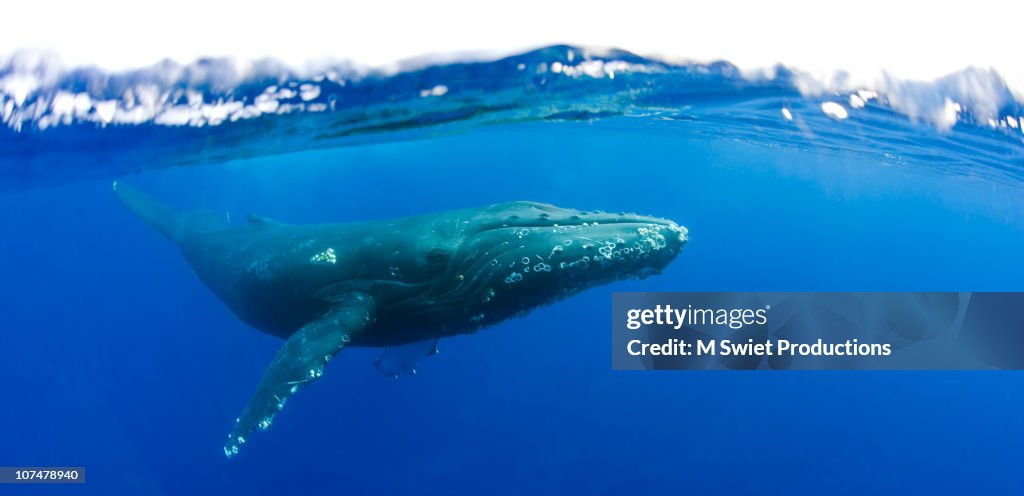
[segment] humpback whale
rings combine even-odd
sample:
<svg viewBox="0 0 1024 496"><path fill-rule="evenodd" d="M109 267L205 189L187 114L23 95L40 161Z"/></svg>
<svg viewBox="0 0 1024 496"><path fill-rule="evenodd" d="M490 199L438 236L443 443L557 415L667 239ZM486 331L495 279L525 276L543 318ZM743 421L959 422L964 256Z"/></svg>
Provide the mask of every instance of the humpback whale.
<svg viewBox="0 0 1024 496"><path fill-rule="evenodd" d="M476 208L378 221L294 226L251 214L244 225L230 225L226 216L200 212L180 213L142 192L114 182L115 193L134 214L175 243L197 276L244 323L285 340L228 437L224 452L231 458L254 430L266 430L290 396L321 377L328 362L346 346L388 347L470 333L594 286L629 277L645 277L659 272L677 257L687 240L687 229L670 220L641 215L567 209L541 203L517 201Z"/></svg>

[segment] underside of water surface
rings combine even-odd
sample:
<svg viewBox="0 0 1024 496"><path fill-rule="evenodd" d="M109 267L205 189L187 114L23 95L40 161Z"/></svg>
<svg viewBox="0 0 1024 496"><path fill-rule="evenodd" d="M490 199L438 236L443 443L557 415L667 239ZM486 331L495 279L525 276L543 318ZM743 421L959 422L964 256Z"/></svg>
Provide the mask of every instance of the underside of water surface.
<svg viewBox="0 0 1024 496"><path fill-rule="evenodd" d="M130 173L173 166L205 164L306 150L427 138L523 122L632 121L624 128L661 129L667 132L749 142L771 147L825 148L869 156L894 165L924 167L940 173L981 177L1003 183L1018 184L1024 174L1024 140L1021 104L996 72L970 68L932 82L889 81L875 89L840 84L822 85L806 74L779 66L756 74L745 73L727 62L675 64L648 59L620 50L597 50L558 45L492 61L443 64L389 72L358 69L349 63L298 72L272 60L244 63L229 59L204 59L188 65L165 62L136 71L110 72L94 68L64 68L56 61L31 52L16 54L0 66L0 148L0 189L16 190L88 179L113 178Z"/></svg>

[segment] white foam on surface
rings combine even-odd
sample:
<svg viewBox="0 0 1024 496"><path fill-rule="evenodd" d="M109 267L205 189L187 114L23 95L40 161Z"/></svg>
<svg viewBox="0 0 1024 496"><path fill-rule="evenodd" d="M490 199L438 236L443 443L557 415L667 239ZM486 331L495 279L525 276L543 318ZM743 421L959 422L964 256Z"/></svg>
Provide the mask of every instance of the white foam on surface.
<svg viewBox="0 0 1024 496"><path fill-rule="evenodd" d="M820 108L824 114L834 119L841 120L848 118L849 115L846 109L838 103L830 101L821 103Z"/></svg>
<svg viewBox="0 0 1024 496"><path fill-rule="evenodd" d="M157 85L134 87L115 104L79 95L54 97L47 108L21 109L35 91L49 87L67 68L94 65L108 72L148 66L157 82L209 80L231 87L255 74L285 69L334 81L345 77L336 73L339 58L355 61L345 66L361 72L373 67L392 73L442 62L489 59L559 42L596 47L617 47L672 62L728 60L752 78L770 77L778 63L794 69L800 76L799 88L805 95L843 99L854 113L871 100L863 95L883 93L892 109L945 130L967 109L977 121L1010 127L998 110L1011 101L1024 102L1024 64L1019 63L1019 47L1011 33L1021 33L1018 20L1024 17L1024 3L999 0L974 0L967 6L939 0L926 7L910 2L860 0L854 6L795 0L764 2L733 0L672 5L655 0L636 0L618 9L587 2L516 1L481 9L476 1L440 0L429 2L359 2L342 4L326 0L310 0L300 11L282 10L277 3L253 1L243 10L230 3L187 0L144 8L123 0L96 0L88 3L39 0L5 6L5 17L32 21L6 23L0 33L0 65L16 65L16 69L0 80L0 114L11 128L21 124L10 119L45 116L39 126L56 125L72 119L111 123L146 122L202 125L265 114L318 109L279 102L297 94L303 103L317 98L317 85L271 91L261 101L239 108L220 102L189 101L186 108L175 108ZM623 62L569 60L569 64L555 63L546 70L564 75L613 78L617 72L636 69ZM233 62L229 68L166 62L150 67L161 58L187 62L209 56L226 56ZM435 88L423 88L424 96L440 96Z"/></svg>

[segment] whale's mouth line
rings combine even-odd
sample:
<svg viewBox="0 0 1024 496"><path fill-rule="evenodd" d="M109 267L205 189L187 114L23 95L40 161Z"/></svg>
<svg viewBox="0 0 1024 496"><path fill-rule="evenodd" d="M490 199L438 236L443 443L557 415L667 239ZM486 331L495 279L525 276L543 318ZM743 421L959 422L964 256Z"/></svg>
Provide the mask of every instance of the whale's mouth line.
<svg viewBox="0 0 1024 496"><path fill-rule="evenodd" d="M553 222L541 223L542 222L528 223L504 224L496 226L487 226L480 230L473 233L474 235L478 235L505 229L523 229L546 228L572 228L613 225L618 226L644 226L657 225L665 228L674 229L680 228L676 223L663 219L643 219L631 218L617 219L611 218L609 219L602 219L591 222L584 221L580 222L574 220L568 223Z"/></svg>

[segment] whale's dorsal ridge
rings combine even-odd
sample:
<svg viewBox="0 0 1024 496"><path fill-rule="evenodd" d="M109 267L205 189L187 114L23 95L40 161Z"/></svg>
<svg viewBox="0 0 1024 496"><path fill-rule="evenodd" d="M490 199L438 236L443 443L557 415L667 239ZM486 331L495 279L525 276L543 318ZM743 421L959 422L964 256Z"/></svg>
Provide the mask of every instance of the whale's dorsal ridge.
<svg viewBox="0 0 1024 496"><path fill-rule="evenodd" d="M227 229L230 219L228 212L224 211L202 210L195 210L179 214L184 228L192 232L201 233L205 233L214 232Z"/></svg>
<svg viewBox="0 0 1024 496"><path fill-rule="evenodd" d="M192 235L198 233L207 233L227 229L230 219L228 213L223 211L199 210L184 212L178 212L148 195L132 187L115 182L114 187L115 194L131 211L156 230L179 245L185 242Z"/></svg>
<svg viewBox="0 0 1024 496"><path fill-rule="evenodd" d="M280 227L280 226L284 225L282 222L266 217L258 215L250 212L247 217L247 222L251 227L262 228Z"/></svg>

